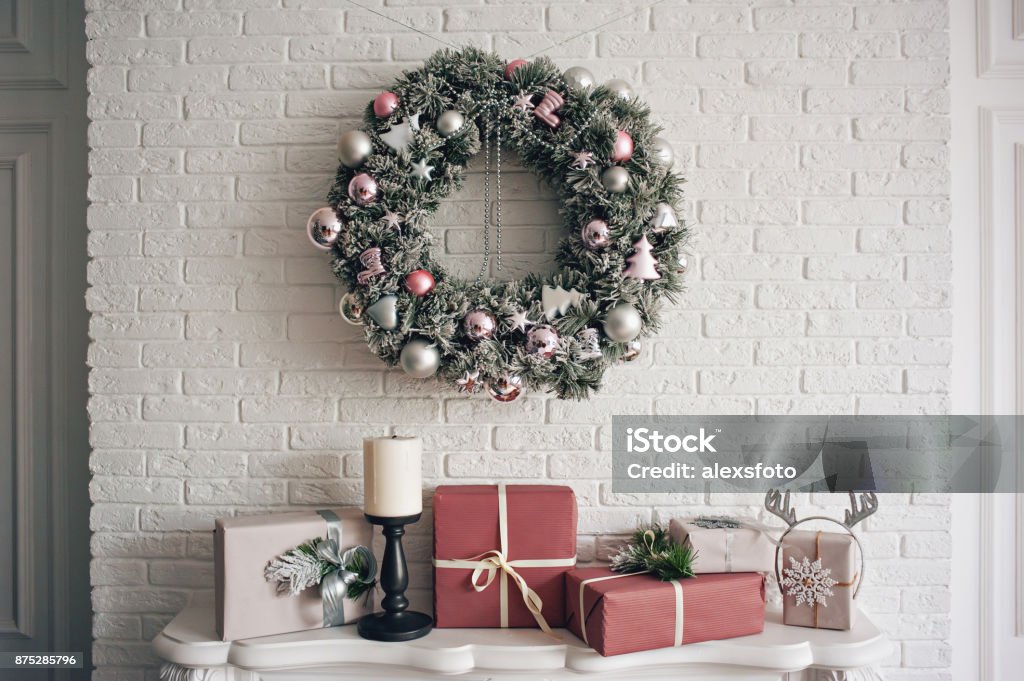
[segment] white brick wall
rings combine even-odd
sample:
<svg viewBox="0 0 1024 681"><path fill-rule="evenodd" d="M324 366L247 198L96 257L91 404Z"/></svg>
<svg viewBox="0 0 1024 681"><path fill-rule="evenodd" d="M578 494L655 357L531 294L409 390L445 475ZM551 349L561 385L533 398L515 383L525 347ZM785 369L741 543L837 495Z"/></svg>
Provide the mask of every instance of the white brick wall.
<svg viewBox="0 0 1024 681"><path fill-rule="evenodd" d="M369 96L440 45L342 0L87 0L90 72L90 266L93 555L97 679L152 679L154 659L146 643L195 591L211 588L211 519L236 513L361 500L359 442L363 435L418 431L427 439L427 480L550 480L574 485L581 503L581 560L602 558L634 522L698 511L705 502L722 511L758 511L756 498L614 495L607 486L609 415L632 412L940 412L948 409L950 342L947 9L944 1L830 0L667 1L548 51L562 65L585 64L601 78L627 77L664 125L690 182L685 216L697 226L690 290L637 363L611 371L602 396L581 405L534 396L509 406L463 399L384 370L335 311L340 290L302 232L307 214L321 203L333 175L335 137L353 125ZM949 519L947 498L931 496L891 498L863 532L871 558L865 603L898 643L888 679L948 679ZM362 0L377 10L450 42L473 42L511 58L529 54L621 14L624 4L565 0ZM512 271L542 267L553 245L554 206L529 175L508 175L507 244ZM471 178L470 189L446 205L437 219L452 264L479 267L478 190ZM410 540L416 598L427 597L427 517ZM813 500L835 513L834 498Z"/></svg>

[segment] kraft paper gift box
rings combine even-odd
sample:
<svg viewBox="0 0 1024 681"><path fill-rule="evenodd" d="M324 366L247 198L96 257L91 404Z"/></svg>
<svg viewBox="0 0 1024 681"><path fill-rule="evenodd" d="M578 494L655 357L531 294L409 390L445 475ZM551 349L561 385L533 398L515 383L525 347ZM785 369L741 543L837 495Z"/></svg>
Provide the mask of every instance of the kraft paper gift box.
<svg viewBox="0 0 1024 681"><path fill-rule="evenodd" d="M606 567L575 569L566 575L567 589L568 629L603 656L608 656L756 634L763 632L765 616L765 596L764 575L757 573L710 574L667 582L647 573L626 574L613 572Z"/></svg>
<svg viewBox="0 0 1024 681"><path fill-rule="evenodd" d="M681 544L689 544L696 554L693 563L694 574L742 572L771 572L774 568L776 544L758 524L725 519L699 518L695 520L671 519L669 529L671 540Z"/></svg>
<svg viewBox="0 0 1024 681"><path fill-rule="evenodd" d="M278 592L278 583L267 581L263 572L271 560L307 541L328 536L328 522L336 523L341 551L359 545L369 547L372 540L372 526L366 521L360 508L336 508L329 510L232 517L215 521L215 574L217 631L223 640L233 640L321 628L325 626L325 612L319 586L307 588L297 595ZM373 611L373 590L368 597L344 598L342 612L335 619L343 619L344 624L355 623L360 617Z"/></svg>
<svg viewBox="0 0 1024 681"><path fill-rule="evenodd" d="M841 630L851 630L854 608L853 597L858 579L855 541L851 534L843 533L796 530L784 536L782 547L782 581L780 585L783 595L783 622L788 625ZM800 599L800 593L807 594L806 588L819 581L829 593L822 593L820 600L815 597ZM821 560L820 571L814 567L817 560Z"/></svg>
<svg viewBox="0 0 1024 681"><path fill-rule="evenodd" d="M540 485L467 485L438 487L433 498L434 522L434 609L436 626L440 628L559 627L565 624L565 573L576 564L577 504L572 488L564 486Z"/></svg>

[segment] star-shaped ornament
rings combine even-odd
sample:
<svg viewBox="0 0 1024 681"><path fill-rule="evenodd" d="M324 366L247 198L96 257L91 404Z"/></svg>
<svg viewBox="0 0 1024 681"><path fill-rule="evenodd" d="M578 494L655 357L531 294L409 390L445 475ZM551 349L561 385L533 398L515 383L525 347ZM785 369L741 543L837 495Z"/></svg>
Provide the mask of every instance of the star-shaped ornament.
<svg viewBox="0 0 1024 681"><path fill-rule="evenodd" d="M419 162L411 164L412 170L411 175L416 178L426 181L432 180L431 173L434 169L434 166L428 165L426 159L421 159Z"/></svg>
<svg viewBox="0 0 1024 681"><path fill-rule="evenodd" d="M417 113L405 119L404 122L392 126L388 132L380 135L380 139L391 148L397 152L408 152L409 147L415 138L415 133L420 130L419 118L421 114Z"/></svg>
<svg viewBox="0 0 1024 681"><path fill-rule="evenodd" d="M533 95L524 93L517 97L513 105L513 107L523 111L527 111L534 108L534 104L532 100Z"/></svg>
<svg viewBox="0 0 1024 681"><path fill-rule="evenodd" d="M387 227L392 229L399 230L400 228L400 223L402 216L390 210L386 210L384 215L380 218L380 222L384 222Z"/></svg>
<svg viewBox="0 0 1024 681"><path fill-rule="evenodd" d="M585 170L590 165L596 164L592 152L584 151L579 151L577 152L572 152L571 155L573 159L571 166L576 169L581 170Z"/></svg>
<svg viewBox="0 0 1024 681"><path fill-rule="evenodd" d="M456 383L460 392L464 392L471 393L475 391L478 385L480 372L477 368L471 371L466 371L463 377L456 380Z"/></svg>
<svg viewBox="0 0 1024 681"><path fill-rule="evenodd" d="M510 326L511 330L516 331L525 331L528 326L536 324L528 319L526 310L520 310L506 317L506 321Z"/></svg>

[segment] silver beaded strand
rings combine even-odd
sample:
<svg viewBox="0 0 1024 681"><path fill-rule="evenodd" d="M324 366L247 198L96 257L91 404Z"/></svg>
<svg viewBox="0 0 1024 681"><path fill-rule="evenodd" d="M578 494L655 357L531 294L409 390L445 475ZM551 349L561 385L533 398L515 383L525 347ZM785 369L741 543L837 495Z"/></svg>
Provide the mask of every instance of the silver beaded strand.
<svg viewBox="0 0 1024 681"><path fill-rule="evenodd" d="M490 181L491 121L489 117L484 122L484 152L485 156L484 175L484 200L483 209L484 257L477 280L481 281L487 273L490 257L490 246L489 241L491 204L490 199Z"/></svg>

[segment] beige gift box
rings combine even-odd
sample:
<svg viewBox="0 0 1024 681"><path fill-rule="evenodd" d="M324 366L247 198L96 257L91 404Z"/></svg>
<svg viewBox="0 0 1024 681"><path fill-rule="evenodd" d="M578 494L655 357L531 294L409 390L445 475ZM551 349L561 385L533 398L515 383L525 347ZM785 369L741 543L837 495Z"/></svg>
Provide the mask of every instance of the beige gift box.
<svg viewBox="0 0 1024 681"><path fill-rule="evenodd" d="M753 527L723 528L704 528L692 521L672 519L669 528L670 538L677 543L690 545L697 553L692 566L695 574L751 572L773 572L776 546L766 533Z"/></svg>
<svg viewBox="0 0 1024 681"><path fill-rule="evenodd" d="M278 592L278 583L266 581L264 570L271 560L311 539L327 537L328 521L315 510L303 512L245 516L217 520L215 532L215 574L217 631L223 640L233 640L321 628L324 624L324 610L319 587L309 587L297 595ZM373 531L360 508L336 508L331 510L340 520L340 551L359 545L370 547ZM373 611L373 591L368 598L342 599L345 624L355 623L360 617Z"/></svg>
<svg viewBox="0 0 1024 681"><path fill-rule="evenodd" d="M830 589L833 595L827 598L825 604L818 603L797 605L797 597L786 593L787 589L783 585L783 623L792 625L825 629L848 630L852 628L853 600L859 577L857 568L855 539L851 534L830 532L796 530L788 533L783 540L782 551L782 577L786 576L785 570L792 567L791 558L801 564L805 557L812 563L820 558L822 568L829 570L828 577L836 582Z"/></svg>

